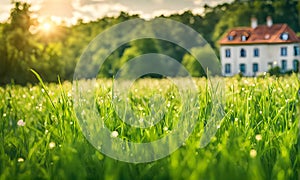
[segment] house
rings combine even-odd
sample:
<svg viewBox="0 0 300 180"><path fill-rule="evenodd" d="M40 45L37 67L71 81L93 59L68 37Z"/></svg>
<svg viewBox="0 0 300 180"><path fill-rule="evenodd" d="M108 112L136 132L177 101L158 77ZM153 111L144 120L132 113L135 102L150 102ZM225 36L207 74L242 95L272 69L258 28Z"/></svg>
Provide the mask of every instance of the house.
<svg viewBox="0 0 300 180"><path fill-rule="evenodd" d="M280 67L282 73L292 70L298 72L300 56L300 40L292 29L286 24L273 24L271 17L267 17L267 21L265 25L259 25L256 18L251 18L251 27L239 27L229 30L219 42L220 46L220 55L222 66L222 72L224 76L231 76L240 73L246 76L254 76L259 73L266 72L270 69L276 66Z"/></svg>

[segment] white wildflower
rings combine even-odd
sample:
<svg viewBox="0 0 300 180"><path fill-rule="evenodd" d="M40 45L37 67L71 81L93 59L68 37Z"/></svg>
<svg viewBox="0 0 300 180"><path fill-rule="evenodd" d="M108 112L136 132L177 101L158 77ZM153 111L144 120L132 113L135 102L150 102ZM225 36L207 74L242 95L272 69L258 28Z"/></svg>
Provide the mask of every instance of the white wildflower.
<svg viewBox="0 0 300 180"><path fill-rule="evenodd" d="M49 145L50 150L51 149L55 148L56 145L55 142L50 142Z"/></svg>
<svg viewBox="0 0 300 180"><path fill-rule="evenodd" d="M119 133L117 131L113 131L111 134L111 137L115 138L118 137Z"/></svg>
<svg viewBox="0 0 300 180"><path fill-rule="evenodd" d="M26 123L21 119L17 122L18 127L19 126L25 126Z"/></svg>
<svg viewBox="0 0 300 180"><path fill-rule="evenodd" d="M24 159L22 158L18 158L18 160L17 160L19 163L24 162Z"/></svg>
<svg viewBox="0 0 300 180"><path fill-rule="evenodd" d="M255 136L255 138L257 141L261 141L262 139L262 135L259 134Z"/></svg>
<svg viewBox="0 0 300 180"><path fill-rule="evenodd" d="M171 106L170 102L168 102L167 107L169 108Z"/></svg>
<svg viewBox="0 0 300 180"><path fill-rule="evenodd" d="M257 155L257 151L253 149L250 151L250 156L251 158L255 158Z"/></svg>

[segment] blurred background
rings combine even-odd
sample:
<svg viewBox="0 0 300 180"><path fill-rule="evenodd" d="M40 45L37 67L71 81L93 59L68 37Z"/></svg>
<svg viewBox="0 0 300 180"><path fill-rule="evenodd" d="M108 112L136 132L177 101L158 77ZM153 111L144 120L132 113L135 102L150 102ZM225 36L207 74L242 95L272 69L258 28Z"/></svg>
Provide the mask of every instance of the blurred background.
<svg viewBox="0 0 300 180"><path fill-rule="evenodd" d="M62 80L72 80L75 67L81 55L90 42L100 33L112 26L130 19L139 18L150 21L158 17L164 17L179 21L189 26L202 35L213 49L219 56L218 41L229 28L240 26L249 26L251 17L256 17L259 23L264 23L267 16L272 16L274 23L286 23L296 32L300 35L300 2L296 0L272 0L264 1L256 0L214 1L196 0L170 1L154 0L150 2L140 1L124 1L116 0L112 1L100 0L66 0L62 1L54 0L9 1L1 0L0 17L0 84L3 85L12 83L19 84L36 83L36 78L28 69L33 69L39 73L46 82L57 82L58 77ZM201 67L189 53L182 48L169 42L151 39L141 39L124 44L113 52L99 71L99 77L112 77L120 68L126 62L134 57L147 53L161 53L169 56L177 60L185 66L193 76L204 76L203 71ZM194 47L193 52L203 57L208 56L211 49ZM143 27L132 27L132 33L140 31L153 31L150 29L143 29ZM101 54L101 50L96 49L94 54L96 59ZM171 34L179 33L174 29ZM111 37L113 42L115 37Z"/></svg>

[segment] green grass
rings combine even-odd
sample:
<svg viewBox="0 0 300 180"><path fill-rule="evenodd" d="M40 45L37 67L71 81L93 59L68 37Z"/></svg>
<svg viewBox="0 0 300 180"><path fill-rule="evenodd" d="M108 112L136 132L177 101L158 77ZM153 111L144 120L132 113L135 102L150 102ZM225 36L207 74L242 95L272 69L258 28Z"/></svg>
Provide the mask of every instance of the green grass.
<svg viewBox="0 0 300 180"><path fill-rule="evenodd" d="M208 94L205 90L206 79L195 79L200 89L199 102L200 108L198 122L192 134L183 146L166 158L151 163L133 164L117 161L98 152L84 137L73 110L73 103L71 95L72 84L66 81L61 85L51 84L23 87L16 85L10 85L0 88L0 179L196 179L295 179L300 179L299 128L299 100L297 94L299 86L297 77L294 75L290 77L242 78L225 78L226 84L226 93L225 116L219 129L208 145L203 148L199 148L201 137L208 112L207 103L209 103ZM153 93L161 93L165 98L165 102L169 104L163 120L154 127L146 129L132 129L119 120L112 124L112 119L119 119L114 111L110 100L112 87L110 80L99 80L99 87L97 91L96 102L99 113L110 130L118 132L120 137L139 142L148 142L164 136L175 127L177 114L180 114L180 102L175 88L165 80L155 80L145 79L139 81L131 88L130 99L135 109L145 116L150 111L148 106L149 98ZM26 124L22 127L17 124L19 120L23 120Z"/></svg>

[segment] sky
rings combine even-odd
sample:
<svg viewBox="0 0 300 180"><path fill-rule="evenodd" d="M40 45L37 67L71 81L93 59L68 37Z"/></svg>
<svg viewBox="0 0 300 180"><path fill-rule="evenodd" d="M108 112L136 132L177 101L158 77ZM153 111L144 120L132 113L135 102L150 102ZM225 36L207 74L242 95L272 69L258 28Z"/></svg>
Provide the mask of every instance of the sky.
<svg viewBox="0 0 300 180"><path fill-rule="evenodd" d="M76 22L79 18L85 21L95 20L104 16L113 16L119 14L120 11L124 11L130 14L139 14L142 18L149 19L162 14L167 15L174 13L180 13L190 9L193 13L200 14L203 12L203 7L206 3L211 6L226 2L230 2L233 0L23 0L21 1L29 2L32 6L31 10L37 12L36 16L41 17L53 17L57 19L62 19L73 22ZM10 2L12 0L0 0L0 21L5 21L9 17L9 13L12 6Z"/></svg>

